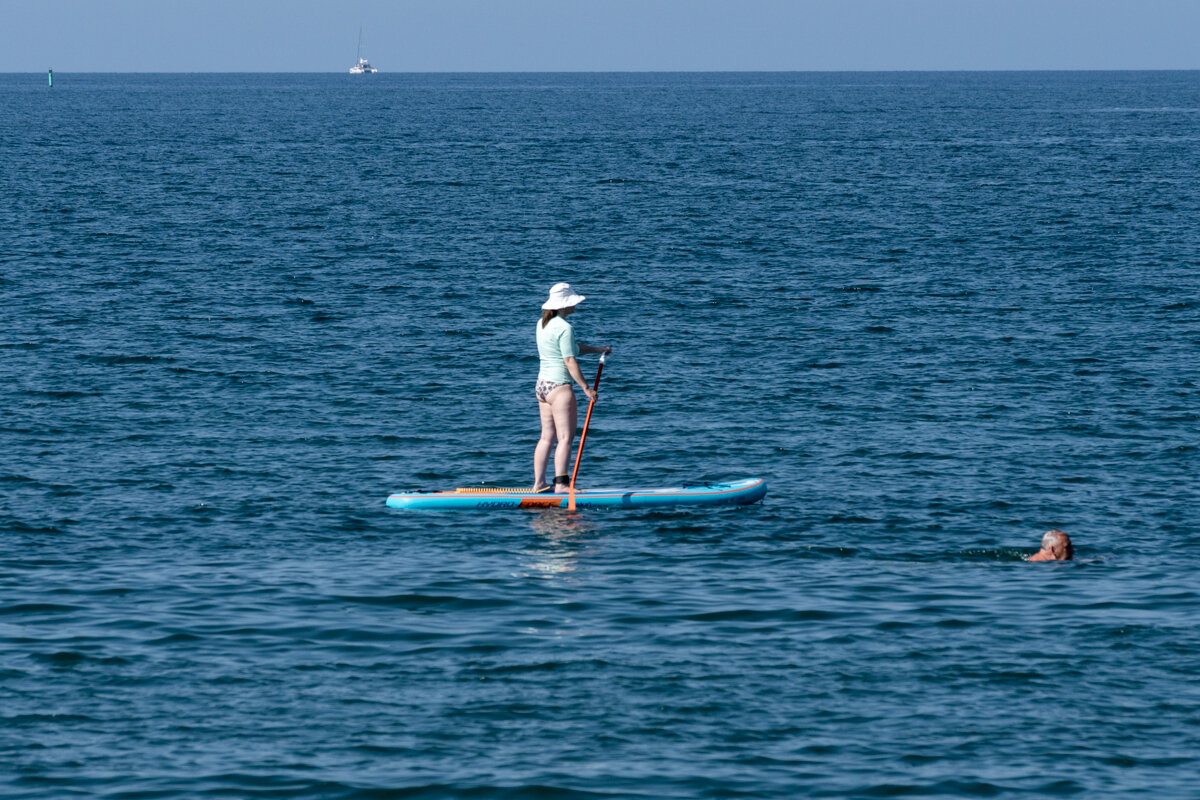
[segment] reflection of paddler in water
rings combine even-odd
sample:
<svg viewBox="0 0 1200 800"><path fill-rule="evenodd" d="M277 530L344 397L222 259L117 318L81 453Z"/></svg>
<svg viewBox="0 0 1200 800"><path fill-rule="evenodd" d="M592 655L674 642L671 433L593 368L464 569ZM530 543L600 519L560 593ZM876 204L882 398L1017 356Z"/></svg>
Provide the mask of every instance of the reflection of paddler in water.
<svg viewBox="0 0 1200 800"><path fill-rule="evenodd" d="M1041 548L1038 552L1025 559L1030 562L1073 560L1074 550L1069 537L1064 531L1055 529L1046 532L1042 537Z"/></svg>
<svg viewBox="0 0 1200 800"><path fill-rule="evenodd" d="M554 492L568 494L570 481L569 468L571 447L578 420L578 409L573 383L580 386L590 401L595 401L596 393L584 377L576 358L581 354L611 353L611 347L597 347L575 342L573 329L566 319L585 298L575 293L569 283L556 283L550 290L549 299L542 305L543 313L537 327L537 343L540 360L540 367L535 388L541 423L541 434L534 453L534 492L551 491L545 475L550 452L554 448Z"/></svg>
<svg viewBox="0 0 1200 800"><path fill-rule="evenodd" d="M580 536L593 530L592 525L581 515L565 515L555 511L544 511L531 515L530 522L533 533L543 540L541 546L523 551L525 555L533 557L535 561L524 565L545 576L574 572L579 555L578 545Z"/></svg>

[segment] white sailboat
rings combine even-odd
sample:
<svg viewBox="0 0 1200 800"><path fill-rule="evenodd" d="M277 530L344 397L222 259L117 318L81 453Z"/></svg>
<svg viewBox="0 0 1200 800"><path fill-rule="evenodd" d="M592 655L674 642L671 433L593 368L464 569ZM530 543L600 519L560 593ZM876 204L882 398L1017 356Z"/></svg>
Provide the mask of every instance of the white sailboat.
<svg viewBox="0 0 1200 800"><path fill-rule="evenodd" d="M369 74L374 74L379 71L371 65L367 59L362 57L362 28L360 27L358 42L358 59L356 64L349 69L349 73L354 75Z"/></svg>

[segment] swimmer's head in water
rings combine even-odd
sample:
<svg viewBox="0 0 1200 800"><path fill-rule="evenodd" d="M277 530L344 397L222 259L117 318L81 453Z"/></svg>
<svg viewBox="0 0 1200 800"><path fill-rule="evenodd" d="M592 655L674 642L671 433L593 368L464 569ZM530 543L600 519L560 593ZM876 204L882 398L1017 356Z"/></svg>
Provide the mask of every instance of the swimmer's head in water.
<svg viewBox="0 0 1200 800"><path fill-rule="evenodd" d="M1041 546L1042 552L1048 554L1055 560L1072 560L1074 552L1069 536L1063 531L1054 529L1048 531L1042 536Z"/></svg>

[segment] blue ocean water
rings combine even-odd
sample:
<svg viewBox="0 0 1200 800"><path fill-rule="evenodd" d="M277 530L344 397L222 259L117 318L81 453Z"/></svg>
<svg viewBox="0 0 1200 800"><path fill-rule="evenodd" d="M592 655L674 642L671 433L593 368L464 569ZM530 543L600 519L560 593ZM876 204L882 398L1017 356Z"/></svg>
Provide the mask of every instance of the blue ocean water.
<svg viewBox="0 0 1200 800"><path fill-rule="evenodd" d="M0 75L0 794L6 798L387 798L1196 797L1200 740L1200 491L1200 191L1200 73L861 74L123 75ZM573 320L583 341L613 346L579 481L654 486L763 474L772 486L765 503L747 508L566 513L414 514L384 508L387 493L408 488L527 483L537 427L533 325L547 287L565 279L589 297ZM1065 528L1078 545L1075 563L1024 564L1046 528Z"/></svg>

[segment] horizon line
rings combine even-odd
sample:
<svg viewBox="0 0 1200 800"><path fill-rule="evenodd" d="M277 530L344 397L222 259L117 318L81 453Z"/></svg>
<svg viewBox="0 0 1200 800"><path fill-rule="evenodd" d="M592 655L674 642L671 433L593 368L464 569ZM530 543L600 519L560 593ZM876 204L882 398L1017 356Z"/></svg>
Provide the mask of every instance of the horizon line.
<svg viewBox="0 0 1200 800"><path fill-rule="evenodd" d="M747 74L844 73L879 74L884 73L1064 73L1087 72L1113 73L1152 72L1199 72L1199 66L1182 68L1145 67L1019 68L832 68L776 69L743 68L731 69L571 69L564 70L544 69L478 70L401 70L390 72L381 69L378 74L404 75L525 74ZM348 71L308 70L274 71L246 70L180 70L158 71L108 70L62 70L65 74L191 75L233 75L237 74L260 75L346 75ZM43 71L0 71L0 75L41 75L55 68L50 67Z"/></svg>

